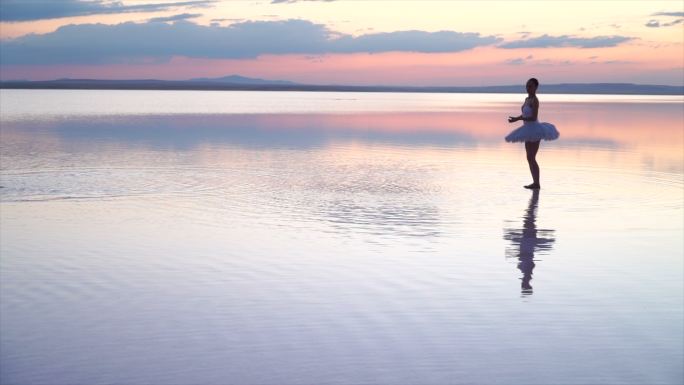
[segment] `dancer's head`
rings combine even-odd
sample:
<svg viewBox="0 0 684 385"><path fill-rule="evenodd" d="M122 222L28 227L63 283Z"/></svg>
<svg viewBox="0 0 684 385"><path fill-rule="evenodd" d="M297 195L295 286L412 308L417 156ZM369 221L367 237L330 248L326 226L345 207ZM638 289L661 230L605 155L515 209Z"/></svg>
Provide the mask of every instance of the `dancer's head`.
<svg viewBox="0 0 684 385"><path fill-rule="evenodd" d="M535 78L531 78L527 81L526 85L526 89L529 94L535 94L539 84L539 83L537 79Z"/></svg>

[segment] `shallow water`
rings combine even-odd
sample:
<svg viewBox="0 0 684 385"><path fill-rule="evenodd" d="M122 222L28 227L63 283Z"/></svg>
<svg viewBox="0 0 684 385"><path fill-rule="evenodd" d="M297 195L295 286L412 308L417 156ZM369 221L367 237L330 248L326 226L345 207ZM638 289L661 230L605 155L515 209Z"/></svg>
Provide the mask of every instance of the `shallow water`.
<svg viewBox="0 0 684 385"><path fill-rule="evenodd" d="M502 137L514 128L505 118L518 113L524 95L145 91L77 91L1 90L0 95L0 382L16 384L148 384L152 383L233 384L405 384L551 384L680 384L684 379L684 269L684 101L681 97L541 95L540 120L555 123L562 135L558 141L542 143L539 155L543 188L537 195L520 187L530 182L522 144L503 144Z"/></svg>

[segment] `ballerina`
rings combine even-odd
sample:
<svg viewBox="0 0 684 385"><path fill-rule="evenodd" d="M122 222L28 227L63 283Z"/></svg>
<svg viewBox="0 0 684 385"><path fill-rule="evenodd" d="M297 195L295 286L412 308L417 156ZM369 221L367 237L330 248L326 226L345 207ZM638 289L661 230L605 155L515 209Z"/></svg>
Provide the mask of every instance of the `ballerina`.
<svg viewBox="0 0 684 385"><path fill-rule="evenodd" d="M544 122L541 123L537 121L539 106L539 102L536 96L536 91L540 82L535 78L530 78L526 84L526 88L528 96L521 108L522 114L516 117L509 116L508 120L509 124L523 119L523 125L514 130L505 137L506 142L524 142L526 151L527 159L534 183L523 187L530 189L540 189L540 180L539 182L540 170L536 158L541 140L554 140L559 137L559 133L553 124Z"/></svg>

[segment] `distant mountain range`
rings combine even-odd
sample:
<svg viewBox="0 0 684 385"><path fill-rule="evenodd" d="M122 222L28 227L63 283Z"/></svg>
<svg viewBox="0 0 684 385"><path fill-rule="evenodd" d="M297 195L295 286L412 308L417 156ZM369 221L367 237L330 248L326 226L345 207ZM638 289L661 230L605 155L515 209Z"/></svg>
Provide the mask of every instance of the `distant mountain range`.
<svg viewBox="0 0 684 385"><path fill-rule="evenodd" d="M232 75L218 78L198 78L190 79L189 82L203 82L212 83L233 84L237 84L266 85L296 85L297 83L292 82L288 81L278 80L267 80L263 79L255 78L244 77L239 75Z"/></svg>
<svg viewBox="0 0 684 385"><path fill-rule="evenodd" d="M399 86L362 86L340 85L311 85L279 80L269 80L244 77L237 74L218 78L198 78L187 80L176 81L149 79L131 80L69 79L61 79L45 81L30 81L22 80L0 81L0 88L7 89L113 89L186 90L259 90L282 91L327 91L370 92L427 92L450 93L524 93L524 87L520 85L511 85L472 87L458 87L454 86L434 87ZM655 95L684 95L684 86L650 85L623 83L569 83L565 84L544 84L542 90L546 94L632 94Z"/></svg>

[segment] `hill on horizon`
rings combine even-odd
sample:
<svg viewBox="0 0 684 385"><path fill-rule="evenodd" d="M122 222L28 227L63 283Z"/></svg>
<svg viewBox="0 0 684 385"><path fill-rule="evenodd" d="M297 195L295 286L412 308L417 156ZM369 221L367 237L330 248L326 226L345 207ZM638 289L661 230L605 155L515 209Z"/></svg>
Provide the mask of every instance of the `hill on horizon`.
<svg viewBox="0 0 684 385"><path fill-rule="evenodd" d="M258 90L281 91L324 91L357 92L439 92L462 93L524 93L524 85L464 86L377 86L342 85L330 84L326 85L297 83L289 81L252 78L234 74L216 78L196 78L184 80L133 79L123 80L88 79L73 79L67 78L42 81L10 80L0 81L0 88L13 89L126 89L189 90ZM654 95L684 95L684 86L622 83L562 83L558 84L543 84L540 89L541 93L550 94L631 94Z"/></svg>
<svg viewBox="0 0 684 385"><path fill-rule="evenodd" d="M270 80L266 79L245 77L240 75L233 74L227 76L215 78L208 78L204 77L200 78L193 78L186 81L209 82L229 83L234 84L250 84L291 85L300 84L294 82L283 80Z"/></svg>

